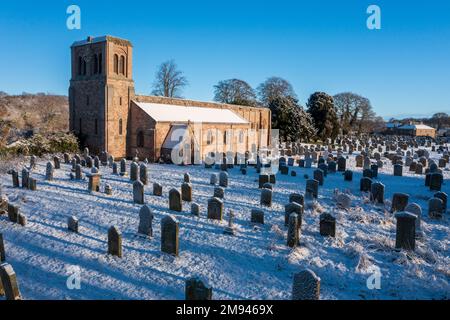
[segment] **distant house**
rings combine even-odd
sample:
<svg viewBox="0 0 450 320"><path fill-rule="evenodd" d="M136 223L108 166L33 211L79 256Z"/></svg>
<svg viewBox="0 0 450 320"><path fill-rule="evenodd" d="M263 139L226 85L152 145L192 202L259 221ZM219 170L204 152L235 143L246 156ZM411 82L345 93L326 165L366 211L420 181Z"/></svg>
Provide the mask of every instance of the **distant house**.
<svg viewBox="0 0 450 320"><path fill-rule="evenodd" d="M422 124L415 124L411 123L407 124L401 124L397 122L386 123L386 131L385 129L386 134L391 134L411 136L422 137L429 137L436 138L436 129L432 127Z"/></svg>

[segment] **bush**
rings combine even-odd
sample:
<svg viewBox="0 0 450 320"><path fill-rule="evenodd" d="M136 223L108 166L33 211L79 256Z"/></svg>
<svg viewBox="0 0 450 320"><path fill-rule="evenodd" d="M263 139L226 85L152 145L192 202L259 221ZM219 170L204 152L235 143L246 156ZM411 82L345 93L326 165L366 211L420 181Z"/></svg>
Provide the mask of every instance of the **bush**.
<svg viewBox="0 0 450 320"><path fill-rule="evenodd" d="M72 133L57 133L45 136L37 134L28 139L22 139L8 146L0 148L0 156L6 157L7 156L32 155L41 156L47 154L71 152L77 152L79 149L78 140Z"/></svg>

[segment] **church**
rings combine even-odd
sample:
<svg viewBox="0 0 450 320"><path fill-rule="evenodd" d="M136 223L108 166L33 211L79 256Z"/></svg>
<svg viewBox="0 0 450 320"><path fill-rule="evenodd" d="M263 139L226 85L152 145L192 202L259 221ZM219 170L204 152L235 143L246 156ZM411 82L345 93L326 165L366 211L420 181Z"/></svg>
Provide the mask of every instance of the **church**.
<svg viewBox="0 0 450 320"><path fill-rule="evenodd" d="M254 153L261 149L270 147L271 115L270 108L254 107L153 96L136 95L134 87L132 54L133 47L130 41L110 36L101 37L89 37L85 40L75 42L71 47L71 77L69 91L70 130L77 135L83 147L87 147L96 155L104 151L118 159L137 157L142 160L147 159L151 162L170 162L175 154L185 157L189 153L188 163L194 163L194 153L200 162L217 155ZM186 145L193 152L186 152Z"/></svg>

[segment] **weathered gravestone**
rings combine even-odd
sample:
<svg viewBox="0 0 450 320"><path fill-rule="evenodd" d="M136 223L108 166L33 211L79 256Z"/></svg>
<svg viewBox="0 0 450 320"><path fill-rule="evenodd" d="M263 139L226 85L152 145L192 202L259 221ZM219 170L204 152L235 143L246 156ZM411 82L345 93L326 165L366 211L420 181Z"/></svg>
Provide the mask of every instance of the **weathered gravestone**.
<svg viewBox="0 0 450 320"><path fill-rule="evenodd" d="M148 183L148 171L147 167L143 162L140 166L139 173L140 177L140 181L145 185L149 184Z"/></svg>
<svg viewBox="0 0 450 320"><path fill-rule="evenodd" d="M22 170L22 188L23 188L27 189L28 187L29 175L29 171L25 168L23 169Z"/></svg>
<svg viewBox="0 0 450 320"><path fill-rule="evenodd" d="M8 217L11 222L16 223L18 222L19 211L19 207L12 204L8 204Z"/></svg>
<svg viewBox="0 0 450 320"><path fill-rule="evenodd" d="M180 192L176 189L171 189L169 192L169 209L174 211L181 212L182 210L182 203L181 196Z"/></svg>
<svg viewBox="0 0 450 320"><path fill-rule="evenodd" d="M16 275L11 265L7 263L2 263L0 266L0 295L4 295L7 300L20 300L22 299L18 285Z"/></svg>
<svg viewBox="0 0 450 320"><path fill-rule="evenodd" d="M428 204L428 213L430 218L432 218L439 219L443 217L445 211L444 204L442 200L442 199L434 197L434 198L429 199Z"/></svg>
<svg viewBox="0 0 450 320"><path fill-rule="evenodd" d="M269 183L269 175L267 174L260 174L259 177L259 188L263 188L263 187L265 183Z"/></svg>
<svg viewBox="0 0 450 320"><path fill-rule="evenodd" d="M403 166L404 165L396 164L394 166L394 176L402 176L403 172Z"/></svg>
<svg viewBox="0 0 450 320"><path fill-rule="evenodd" d="M335 237L336 222L336 218L331 215L332 214L326 213L324 213L320 215L320 235L324 236L328 236Z"/></svg>
<svg viewBox="0 0 450 320"><path fill-rule="evenodd" d="M211 185L215 185L217 182L217 174L213 173L212 175L211 173L210 179L210 183Z"/></svg>
<svg viewBox="0 0 450 320"><path fill-rule="evenodd" d="M352 181L353 176L353 172L350 170L346 170L344 173L344 181Z"/></svg>
<svg viewBox="0 0 450 320"><path fill-rule="evenodd" d="M377 204L384 204L384 200L385 186L380 182L376 182L371 185L371 190L370 197L371 201Z"/></svg>
<svg viewBox="0 0 450 320"><path fill-rule="evenodd" d="M108 231L108 254L115 256L118 256L120 259L122 256L122 235L120 231L114 226L112 226Z"/></svg>
<svg viewBox="0 0 450 320"><path fill-rule="evenodd" d="M208 286L208 284L206 284L198 278L194 277L187 280L186 279L185 290L185 300L191 301L192 300L203 301L208 300L212 300L212 287Z"/></svg>
<svg viewBox="0 0 450 320"><path fill-rule="evenodd" d="M438 191L441 191L441 187L443 182L443 174L441 173L431 173L430 178L430 186L429 184L430 190Z"/></svg>
<svg viewBox="0 0 450 320"><path fill-rule="evenodd" d="M172 215L168 215L161 219L161 251L173 255L178 256L179 252L179 224L177 220Z"/></svg>
<svg viewBox="0 0 450 320"><path fill-rule="evenodd" d="M415 225L416 215L408 212L398 212L394 215L397 220L396 231L396 243L395 245L396 249L415 250Z"/></svg>
<svg viewBox="0 0 450 320"><path fill-rule="evenodd" d="M181 186L181 190L182 200L184 201L191 202L192 200L192 187L191 183L188 182L184 182Z"/></svg>
<svg viewBox="0 0 450 320"><path fill-rule="evenodd" d="M138 179L138 175L139 167L137 163L136 162L132 162L130 166L130 180L133 181L139 180Z"/></svg>
<svg viewBox="0 0 450 320"><path fill-rule="evenodd" d="M299 243L299 238L298 215L295 213L291 213L289 217L288 223L287 242L287 246L292 247L296 247Z"/></svg>
<svg viewBox="0 0 450 320"><path fill-rule="evenodd" d="M125 176L127 171L126 166L126 161L125 159L121 159L120 164L120 175L124 176L124 174Z"/></svg>
<svg viewBox="0 0 450 320"><path fill-rule="evenodd" d="M372 179L367 177L362 177L360 181L360 191L365 192L369 192L371 191Z"/></svg>
<svg viewBox="0 0 450 320"><path fill-rule="evenodd" d="M6 262L6 253L4 243L3 235L4 234L0 233L0 263L4 262L5 260Z"/></svg>
<svg viewBox="0 0 450 320"><path fill-rule="evenodd" d="M221 173L220 171L219 178L219 186L224 187L224 188L228 187L228 173L223 171Z"/></svg>
<svg viewBox="0 0 450 320"><path fill-rule="evenodd" d="M320 170L322 169L316 169L318 170L314 170L313 174L313 178L318 181L318 182L320 186L323 185L324 177L324 171Z"/></svg>
<svg viewBox="0 0 450 320"><path fill-rule="evenodd" d="M441 191L434 193L434 197L437 198L441 199L443 202L444 210L444 214L447 210L448 197L449 196L445 193Z"/></svg>
<svg viewBox="0 0 450 320"><path fill-rule="evenodd" d="M224 188L220 187L215 187L214 190L214 194L213 196L217 198L222 199L224 198Z"/></svg>
<svg viewBox="0 0 450 320"><path fill-rule="evenodd" d="M414 214L416 217L415 223L415 227L416 239L421 231L421 222L422 210L420 206L416 203L411 203L406 206L405 211L406 212Z"/></svg>
<svg viewBox="0 0 450 320"><path fill-rule="evenodd" d="M391 213L394 213L398 211L404 211L408 203L409 197L410 196L404 193L394 193L393 196L391 209Z"/></svg>
<svg viewBox="0 0 450 320"><path fill-rule="evenodd" d="M311 194L314 198L318 198L319 181L315 179L308 179L306 182L306 193L307 193Z"/></svg>
<svg viewBox="0 0 450 320"><path fill-rule="evenodd" d="M162 189L163 191L162 185L159 185L161 184L155 182L154 184L153 182L153 195L158 196L162 196Z"/></svg>
<svg viewBox="0 0 450 320"><path fill-rule="evenodd" d="M272 190L267 188L264 188L261 190L260 203L263 206L271 207L272 205Z"/></svg>
<svg viewBox="0 0 450 320"><path fill-rule="evenodd" d="M314 272L307 269L295 274L294 275L293 281L292 300L320 300L320 278L316 276Z"/></svg>
<svg viewBox="0 0 450 320"><path fill-rule="evenodd" d="M91 173L87 174L88 180L88 190L91 192L99 192L100 190L100 182L101 174L97 173L96 174L94 169L94 173Z"/></svg>
<svg viewBox="0 0 450 320"><path fill-rule="evenodd" d="M198 204L194 202L191 205L191 214L195 215L196 216L200 216L200 208L199 204Z"/></svg>
<svg viewBox="0 0 450 320"><path fill-rule="evenodd" d="M218 198L213 197L208 200L207 214L207 218L209 219L222 220L224 207L223 201Z"/></svg>
<svg viewBox="0 0 450 320"><path fill-rule="evenodd" d="M19 175L17 171L16 170L12 170L11 172L12 178L12 183L14 188L19 188Z"/></svg>
<svg viewBox="0 0 450 320"><path fill-rule="evenodd" d="M148 236L152 237L153 235L152 222L154 218L154 214L152 213L150 208L146 205L145 205L140 209L139 216L139 220L138 233Z"/></svg>
<svg viewBox="0 0 450 320"><path fill-rule="evenodd" d="M285 226L289 226L289 219L291 214L293 213L297 214L298 221L297 223L297 227L301 229L302 222L302 218L304 211L304 205L302 205L296 202L292 202L290 203L285 205Z"/></svg>
<svg viewBox="0 0 450 320"><path fill-rule="evenodd" d="M295 202L303 206L304 206L304 196L301 194L297 193L293 193L289 195L289 203Z"/></svg>
<svg viewBox="0 0 450 320"><path fill-rule="evenodd" d="M75 179L80 180L82 179L82 168L80 164L76 164L75 167Z"/></svg>
<svg viewBox="0 0 450 320"><path fill-rule="evenodd" d="M133 202L139 204L143 204L145 203L144 198L144 184L139 180L135 180L133 183Z"/></svg>

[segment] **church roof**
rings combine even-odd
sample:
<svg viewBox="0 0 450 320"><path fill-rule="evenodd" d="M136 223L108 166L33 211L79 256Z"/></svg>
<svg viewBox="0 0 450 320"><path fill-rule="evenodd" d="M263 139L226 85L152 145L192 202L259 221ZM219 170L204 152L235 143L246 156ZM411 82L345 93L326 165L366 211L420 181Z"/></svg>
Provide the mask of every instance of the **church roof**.
<svg viewBox="0 0 450 320"><path fill-rule="evenodd" d="M248 124L249 122L232 111L228 109L209 108L194 106L183 106L167 104L150 103L138 102L133 100L134 103L157 122L177 122L185 123L189 122L196 123L210 123L233 124Z"/></svg>
<svg viewBox="0 0 450 320"><path fill-rule="evenodd" d="M81 41L77 41L72 44L72 47L75 47L90 44L98 43L108 41L121 45L125 45L132 46L131 44L132 43L127 40L116 37L105 35L106 36L92 37L91 36L86 39Z"/></svg>
<svg viewBox="0 0 450 320"><path fill-rule="evenodd" d="M423 124L410 124L408 125L404 125L399 128L400 129L410 130L419 129L424 129L433 130L435 129L431 127Z"/></svg>

